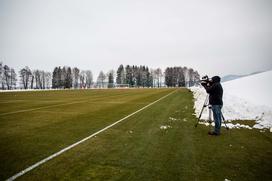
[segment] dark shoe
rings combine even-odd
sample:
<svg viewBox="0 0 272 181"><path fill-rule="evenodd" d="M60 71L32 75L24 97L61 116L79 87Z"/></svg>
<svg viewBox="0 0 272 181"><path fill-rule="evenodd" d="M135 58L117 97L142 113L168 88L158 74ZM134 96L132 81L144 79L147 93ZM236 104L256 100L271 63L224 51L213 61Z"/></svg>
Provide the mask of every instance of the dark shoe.
<svg viewBox="0 0 272 181"><path fill-rule="evenodd" d="M213 131L209 131L208 134L211 135L218 136L221 135Z"/></svg>

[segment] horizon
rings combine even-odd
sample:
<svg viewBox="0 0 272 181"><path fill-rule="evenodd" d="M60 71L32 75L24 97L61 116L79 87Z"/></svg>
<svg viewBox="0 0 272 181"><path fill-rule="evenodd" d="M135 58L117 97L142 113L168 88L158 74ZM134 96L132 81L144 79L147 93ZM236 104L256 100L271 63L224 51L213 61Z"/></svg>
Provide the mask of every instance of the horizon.
<svg viewBox="0 0 272 181"><path fill-rule="evenodd" d="M31 67L26 65L21 67L22 68L17 69L13 67L8 66L11 68L14 68L15 71L17 75L17 77L19 77L19 73L20 69L25 68L26 66L30 68L31 71L38 70L53 73L54 68L59 67L66 67L75 68L75 67L79 68L80 71L84 71L89 70L92 72L93 76L93 81L96 82L98 75L101 71L106 74L112 70L114 70L114 83L116 80L116 73L119 66L121 65L116 66L117 68L116 69L112 69L106 70L108 71L102 70L96 71L96 75L93 70L87 69L81 69L78 67L77 66L73 67L68 65L64 65L54 66L52 70L46 70L38 68L35 68L35 69ZM255 71L242 74L230 74L220 75L221 79L222 78L230 76L248 76L261 73L267 72L272 70L272 68L268 68L270 69L266 69ZM200 77L207 75L210 77L215 76L217 75L202 74L196 69L186 66L168 66L169 68L174 67L184 67L191 68L195 71L197 71L200 75ZM165 68L157 67L155 68L144 65L133 64L128 66L145 66L149 68L150 71L150 69L154 70L158 68L160 68L164 74L167 67ZM0 63L3 63L3 65L7 65L6 63L0 60ZM122 64L125 68L126 64ZM17 79L17 81L21 81L18 79Z"/></svg>
<svg viewBox="0 0 272 181"><path fill-rule="evenodd" d="M272 2L268 0L231 1L227 0L217 1L213 0L204 2L199 0L187 1L155 1L151 0L134 2L121 0L112 2L107 0L99 1L51 1L39 1L35 0L21 1L12 0L8 1L0 0L0 22L2 26L0 30L0 61L18 70L26 65L32 69L38 69L52 72L55 66L64 66L77 67L82 70L91 70L96 78L100 71L107 72L112 69L116 70L120 64L127 65L144 65L153 69L160 68L164 71L166 67L181 66L186 66L198 71L202 75L218 75L222 77L228 75L243 75L259 71L272 70L272 39L271 35L272 31Z"/></svg>

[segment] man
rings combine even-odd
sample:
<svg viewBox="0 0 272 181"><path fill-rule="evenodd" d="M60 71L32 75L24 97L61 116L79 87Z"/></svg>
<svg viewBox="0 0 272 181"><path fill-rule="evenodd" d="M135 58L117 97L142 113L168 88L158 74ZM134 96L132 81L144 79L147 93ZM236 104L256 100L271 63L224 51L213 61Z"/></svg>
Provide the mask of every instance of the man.
<svg viewBox="0 0 272 181"><path fill-rule="evenodd" d="M223 100L222 102L223 93L223 89L220 83L221 78L218 76L213 76L211 80L210 85L205 84L203 85L209 95L209 103L212 107L212 110L215 124L214 131L209 131L208 135L220 135L220 131L222 119L222 114L221 110L223 106Z"/></svg>

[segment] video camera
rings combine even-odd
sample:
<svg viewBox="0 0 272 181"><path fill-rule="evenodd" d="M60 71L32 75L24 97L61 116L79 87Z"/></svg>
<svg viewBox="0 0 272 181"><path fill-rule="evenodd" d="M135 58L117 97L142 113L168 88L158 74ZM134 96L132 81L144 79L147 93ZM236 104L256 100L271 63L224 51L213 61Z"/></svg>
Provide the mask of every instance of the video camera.
<svg viewBox="0 0 272 181"><path fill-rule="evenodd" d="M204 86L211 86L212 84L213 83L211 78L210 78L206 75L202 77L201 80L201 85Z"/></svg>

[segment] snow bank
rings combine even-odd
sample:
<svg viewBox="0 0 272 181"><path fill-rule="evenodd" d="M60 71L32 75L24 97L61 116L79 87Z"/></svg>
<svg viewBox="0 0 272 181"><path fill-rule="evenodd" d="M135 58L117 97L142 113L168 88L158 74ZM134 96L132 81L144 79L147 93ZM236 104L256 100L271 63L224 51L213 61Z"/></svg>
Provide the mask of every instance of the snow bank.
<svg viewBox="0 0 272 181"><path fill-rule="evenodd" d="M272 76L272 71L266 72L242 78L227 82L222 84L224 90L224 94L223 98L224 104L222 111L226 120L230 121L233 120L256 120L256 124L252 127L260 129L267 128L271 130L272 126L272 87L270 83ZM190 88L194 95L195 103L195 108L196 116L199 116L202 107L206 97L206 92L204 88L200 87L193 87ZM236 124L237 125L232 125L228 123L229 128L249 128L248 126ZM208 119L208 109L205 109L202 116L202 119Z"/></svg>
<svg viewBox="0 0 272 181"><path fill-rule="evenodd" d="M272 79L272 71L268 71L266 72L265 72L237 79L223 83L224 91L229 94L235 96L239 97L239 98L247 100L247 101L256 105L261 105L268 106L272 109L272 83L271 85Z"/></svg>

